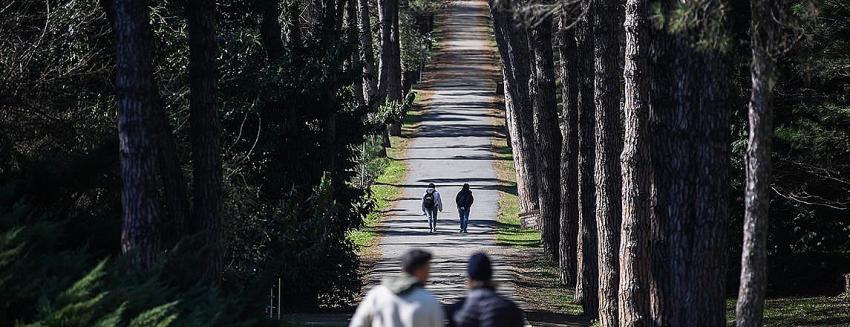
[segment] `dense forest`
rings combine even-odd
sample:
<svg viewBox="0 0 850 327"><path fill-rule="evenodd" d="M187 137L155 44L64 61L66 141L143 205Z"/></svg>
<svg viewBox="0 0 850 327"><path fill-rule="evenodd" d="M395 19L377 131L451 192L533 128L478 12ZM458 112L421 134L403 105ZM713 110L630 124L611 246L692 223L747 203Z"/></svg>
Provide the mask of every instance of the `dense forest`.
<svg viewBox="0 0 850 327"><path fill-rule="evenodd" d="M346 235L361 224L374 205L369 187L376 177L377 164L410 103L406 95L431 57L433 20L443 1L344 0L338 1L206 1L138 1L134 0L68 1L14 0L0 7L0 256L0 325L27 324L47 326L249 325L262 323L271 285L283 284L282 306L291 309L349 305L361 289L356 248Z"/></svg>
<svg viewBox="0 0 850 327"><path fill-rule="evenodd" d="M269 291L277 286L284 311L350 307L362 290L357 248L349 236L376 209L371 187L414 96L411 89L431 60L436 43L434 21L449 0L97 0L11 0L0 6L0 295L0 326L187 326L276 325L268 316ZM515 164L520 210L537 218L545 258L558 269L563 287L575 290L575 301L603 326L651 326L726 325L725 300L737 297L736 325L761 326L765 297L777 295L838 295L850 268L850 5L845 0L751 1L699 0L488 0L505 92L505 121Z"/></svg>
<svg viewBox="0 0 850 327"><path fill-rule="evenodd" d="M575 289L575 300L602 326L647 326L726 325L725 299L737 297L737 326L761 326L766 295L837 295L843 291L850 260L850 219L847 215L850 133L848 62L850 50L850 7L843 1L650 1L638 0L546 1L490 0L490 9L500 55L521 215L536 219L544 255L558 266L562 283Z"/></svg>

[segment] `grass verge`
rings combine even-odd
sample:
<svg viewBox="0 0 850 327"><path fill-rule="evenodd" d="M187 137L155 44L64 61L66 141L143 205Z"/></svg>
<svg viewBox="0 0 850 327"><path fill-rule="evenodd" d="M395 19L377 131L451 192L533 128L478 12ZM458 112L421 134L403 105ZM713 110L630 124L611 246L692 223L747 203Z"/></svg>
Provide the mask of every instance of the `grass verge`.
<svg viewBox="0 0 850 327"><path fill-rule="evenodd" d="M387 149L387 157L375 159L377 169L381 171L374 184L370 188L376 204L375 210L366 216L363 227L349 232L348 237L356 246L361 256L367 260L377 254L378 235L377 230L383 213L392 208L394 204L403 194L403 190L396 185L402 184L407 174L408 168L405 159L409 142L421 122L422 108L426 97L424 92L417 92L414 106L405 116L401 136L391 136L391 147Z"/></svg>
<svg viewBox="0 0 850 327"><path fill-rule="evenodd" d="M507 182L507 187L500 189L498 203L499 211L496 234L497 244L517 249L515 267L517 271L515 275L517 294L522 300L530 323L547 325L551 322L581 324L586 324L581 307L574 303L573 289L568 289L560 283L557 267L542 257L541 239L539 233L533 229L521 228L519 218L519 205L516 186L516 177L512 153L505 138L494 138L493 142L494 164L498 179ZM500 128L504 128L504 119L497 122Z"/></svg>
<svg viewBox="0 0 850 327"><path fill-rule="evenodd" d="M850 326L850 296L787 297L766 299L764 314L764 326L770 326L788 327L795 326ZM727 304L727 320L730 326L734 325L736 299L728 299Z"/></svg>
<svg viewBox="0 0 850 327"><path fill-rule="evenodd" d="M498 208L499 206L499 215L497 221L497 244L502 245L524 247L539 247L541 243L540 236L535 230L531 229L522 228L518 217L519 211L519 204L517 194L515 171L511 148L507 146L507 140L503 138L494 138L493 145L493 151L495 155L494 164L498 179L504 181L508 184L506 188L502 189L499 193ZM502 121L500 128L504 126Z"/></svg>

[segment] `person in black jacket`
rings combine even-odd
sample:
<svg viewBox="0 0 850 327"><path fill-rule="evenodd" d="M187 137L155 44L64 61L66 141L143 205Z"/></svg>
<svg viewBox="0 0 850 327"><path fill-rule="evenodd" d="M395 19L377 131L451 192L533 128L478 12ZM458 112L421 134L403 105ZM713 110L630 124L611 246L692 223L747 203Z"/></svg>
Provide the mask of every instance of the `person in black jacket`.
<svg viewBox="0 0 850 327"><path fill-rule="evenodd" d="M468 220L469 220L470 208L474 201L474 198L470 189L469 184L465 183L462 189L456 196L456 202L458 210L460 222L460 232L465 233L467 232Z"/></svg>
<svg viewBox="0 0 850 327"><path fill-rule="evenodd" d="M490 260L486 254L479 252L470 257L467 267L469 291L466 297L456 305L450 306L449 312L452 325L459 327L519 327L524 326L524 314L514 302L496 293L495 286L492 281L493 272Z"/></svg>

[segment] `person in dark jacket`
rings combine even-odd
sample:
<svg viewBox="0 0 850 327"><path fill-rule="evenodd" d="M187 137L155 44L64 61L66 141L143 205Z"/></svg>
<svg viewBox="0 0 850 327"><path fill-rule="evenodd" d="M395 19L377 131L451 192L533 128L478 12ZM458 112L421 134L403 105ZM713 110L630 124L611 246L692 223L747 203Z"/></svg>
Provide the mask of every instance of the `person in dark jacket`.
<svg viewBox="0 0 850 327"><path fill-rule="evenodd" d="M462 327L519 327L524 326L524 314L514 302L496 293L496 288L492 281L493 272L490 260L486 254L478 252L470 257L467 267L469 292L460 305L450 309L450 317L453 326Z"/></svg>
<svg viewBox="0 0 850 327"><path fill-rule="evenodd" d="M469 184L465 183L462 189L456 196L456 203L458 210L460 222L460 232L465 233L467 232L467 229L471 205L473 204L474 200Z"/></svg>

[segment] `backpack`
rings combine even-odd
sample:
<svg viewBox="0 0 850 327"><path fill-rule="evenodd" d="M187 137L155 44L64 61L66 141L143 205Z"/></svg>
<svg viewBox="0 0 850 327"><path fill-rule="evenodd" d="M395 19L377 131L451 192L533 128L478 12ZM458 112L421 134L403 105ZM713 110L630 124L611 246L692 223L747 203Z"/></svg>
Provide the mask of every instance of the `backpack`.
<svg viewBox="0 0 850 327"><path fill-rule="evenodd" d="M468 207L472 205L473 199L472 193L468 191L467 192L461 191L459 194L457 204L461 207Z"/></svg>
<svg viewBox="0 0 850 327"><path fill-rule="evenodd" d="M428 193L426 191L426 193L423 198L423 206L427 209L431 210L435 208L436 203L435 201L434 192Z"/></svg>

